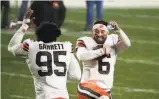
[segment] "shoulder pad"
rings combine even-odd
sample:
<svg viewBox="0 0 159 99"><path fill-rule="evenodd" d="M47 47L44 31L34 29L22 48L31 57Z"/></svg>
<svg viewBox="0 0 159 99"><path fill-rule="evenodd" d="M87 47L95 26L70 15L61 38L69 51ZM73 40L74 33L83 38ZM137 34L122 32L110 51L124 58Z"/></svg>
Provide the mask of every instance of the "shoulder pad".
<svg viewBox="0 0 159 99"><path fill-rule="evenodd" d="M23 43L27 43L30 44L34 42L34 40L28 39L27 39L23 41Z"/></svg>
<svg viewBox="0 0 159 99"><path fill-rule="evenodd" d="M95 41L94 41L92 37L88 37L87 36L79 38L78 37L76 44L77 47L87 47L91 44L90 43L94 44Z"/></svg>

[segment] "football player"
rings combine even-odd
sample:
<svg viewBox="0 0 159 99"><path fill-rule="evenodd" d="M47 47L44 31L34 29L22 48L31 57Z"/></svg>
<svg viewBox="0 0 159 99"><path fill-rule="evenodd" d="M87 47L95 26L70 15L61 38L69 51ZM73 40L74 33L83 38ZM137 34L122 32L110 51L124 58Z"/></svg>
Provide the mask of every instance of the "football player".
<svg viewBox="0 0 159 99"><path fill-rule="evenodd" d="M28 10L25 15L24 17L22 26L20 28L14 35L10 41L8 48L9 52L16 56L20 56L26 59L29 69L33 77L35 89L36 97L36 99L69 99L69 97L66 85L67 79L67 77L72 79L79 80L80 80L81 76L81 72L79 64L74 55L72 52L72 45L69 41L63 42L56 42L56 38L60 36L61 32L59 28L53 23L46 22L42 23L41 24L37 29L35 35L36 33L37 40L35 41L30 39L26 39L22 44L21 42L32 20L30 20L30 16L31 16L33 12L32 10Z"/></svg>
<svg viewBox="0 0 159 99"><path fill-rule="evenodd" d="M113 21L109 22L104 22L106 21L99 20L94 23L92 30L92 37L82 37L77 40L76 47L76 52L78 59L82 61L83 63L83 71L81 81L78 87L77 94L78 92L78 99L111 99L110 91L113 86L113 82L115 65L117 56L118 53L124 51L130 47L131 45L131 43L129 39L122 29L118 26L117 22ZM110 34L107 26L109 25L112 26L115 34Z"/></svg>

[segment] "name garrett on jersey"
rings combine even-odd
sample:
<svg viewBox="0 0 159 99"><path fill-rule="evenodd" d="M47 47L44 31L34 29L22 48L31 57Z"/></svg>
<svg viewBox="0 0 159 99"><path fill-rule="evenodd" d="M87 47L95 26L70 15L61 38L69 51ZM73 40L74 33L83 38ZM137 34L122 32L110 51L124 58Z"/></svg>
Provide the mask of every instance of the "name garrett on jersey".
<svg viewBox="0 0 159 99"><path fill-rule="evenodd" d="M50 45L44 44L39 44L39 49L41 49L45 50L43 49L48 50L55 50L64 49L64 45L62 44L54 44Z"/></svg>

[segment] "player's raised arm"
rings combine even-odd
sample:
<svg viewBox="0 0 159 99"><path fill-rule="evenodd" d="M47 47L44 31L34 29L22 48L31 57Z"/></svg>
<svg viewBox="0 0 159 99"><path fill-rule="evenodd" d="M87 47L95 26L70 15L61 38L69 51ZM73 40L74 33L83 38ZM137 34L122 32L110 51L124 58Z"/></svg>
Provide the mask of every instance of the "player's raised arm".
<svg viewBox="0 0 159 99"><path fill-rule="evenodd" d="M78 62L73 53L71 53L71 60L70 65L68 71L68 78L72 80L80 80L81 78L81 71L80 66Z"/></svg>
<svg viewBox="0 0 159 99"><path fill-rule="evenodd" d="M117 34L119 38L118 39L118 43L117 41L116 48L117 52L119 52L123 51L127 49L131 46L131 43L128 37L122 29L120 28L119 27L117 23L118 22L112 21L109 23L116 28L114 29L116 34Z"/></svg>
<svg viewBox="0 0 159 99"><path fill-rule="evenodd" d="M28 45L26 44L22 44L21 42L25 33L29 27L29 26L32 22L32 19L30 22L30 16L32 15L33 11L34 10L29 9L24 16L23 23L22 25L14 35L11 39L8 46L8 51L12 53L14 54L12 55L18 55L25 54L26 53L24 49L23 50L24 45L27 49Z"/></svg>
<svg viewBox="0 0 159 99"><path fill-rule="evenodd" d="M94 59L99 57L105 54L103 48L104 47L100 47L96 49L92 50L87 50L85 45L83 41L77 41L76 46L76 51L77 49L76 54L79 60L85 61Z"/></svg>

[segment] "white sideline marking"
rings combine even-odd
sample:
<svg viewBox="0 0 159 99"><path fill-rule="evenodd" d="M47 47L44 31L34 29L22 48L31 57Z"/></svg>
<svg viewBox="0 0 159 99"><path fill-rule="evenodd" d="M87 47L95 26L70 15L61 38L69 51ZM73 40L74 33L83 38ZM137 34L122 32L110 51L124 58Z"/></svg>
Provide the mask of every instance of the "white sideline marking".
<svg viewBox="0 0 159 99"><path fill-rule="evenodd" d="M18 77L27 78L31 79L33 77L25 74L10 73L6 72L1 72L1 74L9 76ZM67 82L72 83L76 83L78 82L69 80Z"/></svg>
<svg viewBox="0 0 159 99"><path fill-rule="evenodd" d="M122 61L129 63L137 63L149 65L154 65L159 66L159 62L152 61L148 60L140 60L130 59L119 57L117 57L117 60ZM25 62L19 61L11 61L11 63L18 64L27 64Z"/></svg>
<svg viewBox="0 0 159 99"><path fill-rule="evenodd" d="M158 91L154 89L146 89L134 88L124 87L120 87L114 86L113 89L122 89L126 92L137 92L141 93L139 92L144 93L151 93L158 94L159 92L159 91ZM21 74L9 73L5 72L1 72L1 74L11 76L16 76L24 78L30 78L32 77L27 75ZM115 95L122 95L119 93L112 93ZM79 83L76 81L72 82L75 83ZM73 94L69 94L72 95L73 97Z"/></svg>
<svg viewBox="0 0 159 99"><path fill-rule="evenodd" d="M34 99L36 98L26 96L14 95L10 95L10 97L20 99L18 98L23 99Z"/></svg>
<svg viewBox="0 0 159 99"><path fill-rule="evenodd" d="M159 45L159 42L157 41L152 41L140 40L133 40L131 39L130 41L135 43L144 44L150 44Z"/></svg>
<svg viewBox="0 0 159 99"><path fill-rule="evenodd" d="M5 72L1 72L1 74L11 76L15 77L13 76L17 77L28 78L33 78L31 76L23 74L18 74Z"/></svg>
<svg viewBox="0 0 159 99"><path fill-rule="evenodd" d="M117 57L117 60L122 61L129 63L137 63L149 65L155 65L159 66L159 62L152 61L148 60L140 60L130 59L119 57ZM27 64L25 62L19 61L11 61L11 63L18 64Z"/></svg>
<svg viewBox="0 0 159 99"><path fill-rule="evenodd" d="M129 63L138 63L142 64L155 65L159 66L159 62L152 61L148 60L140 60L130 59L119 57L117 57L117 60L122 61ZM12 63L19 64L25 64L24 60L23 62L21 61L11 61ZM7 47L3 44L2 43L1 47L5 47L5 48ZM142 41L142 43L143 43L143 42Z"/></svg>
<svg viewBox="0 0 159 99"><path fill-rule="evenodd" d="M66 31L61 34L68 36L81 37L83 33L83 37L85 34L91 34L91 33L83 31L79 32L76 32ZM159 45L159 42L157 41L151 41L141 40L137 40L131 39L131 43L132 42L140 44L148 44ZM6 47L6 48L8 47L3 44L1 44L1 47ZM8 34L12 34L10 32L6 32ZM4 34L4 33L3 32L3 34ZM30 34L29 33L29 35L30 35Z"/></svg>
<svg viewBox="0 0 159 99"><path fill-rule="evenodd" d="M152 30L159 30L159 28L157 27L149 26L135 25L130 25L126 24L128 25L120 24L119 23L120 26L126 28L139 29ZM85 21L69 20L65 20L66 23L74 23L72 24L76 23L75 24L85 25ZM17 30L11 30L13 31L8 30L4 30L4 32L9 32L10 34L14 34ZM27 34L33 34L35 33L31 31L27 31L26 35ZM66 32L64 28L62 31L62 32ZM4 34L6 33L2 33Z"/></svg>
<svg viewBox="0 0 159 99"><path fill-rule="evenodd" d="M68 32L63 32L64 35L68 36L81 37L83 33L84 37L85 35L86 34L90 34L91 36L91 33L89 32L84 31L76 32L66 31ZM135 43L142 44L148 44L159 45L159 42L157 41L152 41L148 40L150 41L146 40L137 40L131 39L130 41Z"/></svg>
<svg viewBox="0 0 159 99"><path fill-rule="evenodd" d="M135 14L137 15L131 14L125 14L128 12L124 13L126 12L120 13L115 13L107 11L106 14L115 15L119 16L120 17L130 17L143 18L157 19L159 19L159 17L157 16L148 15L142 14ZM70 10L70 11L74 12L78 13L76 12L81 13L86 13L86 11L80 10Z"/></svg>
<svg viewBox="0 0 159 99"><path fill-rule="evenodd" d="M34 97L23 96L19 95L11 95L9 96L13 98L17 98L20 99L18 98L25 99L34 99ZM73 97L77 97L77 95L73 94L69 94L69 96ZM117 95L121 95L119 92L118 94L114 94ZM113 94L115 93L110 93Z"/></svg>
<svg viewBox="0 0 159 99"><path fill-rule="evenodd" d="M159 92L159 91L152 89L142 89L136 88L122 87L118 87L114 86L114 89L124 89L125 92L137 92L141 93L139 92L151 93L158 94Z"/></svg>
<svg viewBox="0 0 159 99"><path fill-rule="evenodd" d="M23 99L36 99L33 97L26 96L16 95L11 95L9 96L13 98L17 98L20 99L18 98ZM69 96L73 97L77 97L77 96L73 94L69 94Z"/></svg>
<svg viewBox="0 0 159 99"><path fill-rule="evenodd" d="M11 30L3 30L2 29L1 34L10 34L14 35L15 33L18 29L15 29ZM35 33L33 32L28 30L26 34L29 35L27 34L32 35Z"/></svg>
<svg viewBox="0 0 159 99"><path fill-rule="evenodd" d="M112 95L123 95L120 93L115 93L111 92ZM76 97L78 96L74 94L69 94L69 96ZM77 82L76 81L76 83L77 83Z"/></svg>
<svg viewBox="0 0 159 99"><path fill-rule="evenodd" d="M82 31L80 32L73 32L67 31L69 32L64 33L66 32L63 32L64 35L69 36L79 37L86 36L85 34L90 35L92 34L89 32ZM139 40L131 39L130 41L134 43L143 44L148 44L159 45L159 42L158 41L144 40Z"/></svg>
<svg viewBox="0 0 159 99"><path fill-rule="evenodd" d="M14 29L12 30L3 30L3 32L1 31L2 34L11 34L11 35L15 34L18 29ZM29 30L24 34L27 35L34 35L35 32L33 30ZM66 32L68 30L64 28L61 29L62 32Z"/></svg>
<svg viewBox="0 0 159 99"><path fill-rule="evenodd" d="M117 57L117 60L122 61L129 63L138 63L151 65L155 65L159 66L159 63L154 61L144 60L140 60L128 59L120 57Z"/></svg>
<svg viewBox="0 0 159 99"><path fill-rule="evenodd" d="M9 96L13 98L17 98L20 99L18 98L25 99L34 99L34 97L23 96L19 95L11 95ZM77 97L77 95L71 94L68 95L72 97ZM122 95L120 94L115 94L118 95ZM113 94L112 92L111 94Z"/></svg>
<svg viewBox="0 0 159 99"><path fill-rule="evenodd" d="M143 15L135 14L137 15L126 14L116 13L108 12L108 14L116 15L118 17L131 17L135 18L133 17L140 18L144 18L147 19L145 18L152 19L159 19L159 17L157 16Z"/></svg>
<svg viewBox="0 0 159 99"><path fill-rule="evenodd" d="M91 36L91 32L82 31L78 32L76 32L70 31L64 28L60 29L62 30L62 34L68 36L81 37L83 33L83 36L85 36L85 34L90 34ZM137 40L131 39L131 42L142 44L150 44L159 45L159 42L157 41L153 41L141 40ZM12 33L11 32L6 30L6 33L2 32L2 34L14 34ZM27 33L26 34L26 35L35 34L33 32L29 32ZM1 46L2 47L4 47L3 43ZM16 31L14 33L17 31L15 30L12 31ZM71 22L72 22L72 21L71 20Z"/></svg>
<svg viewBox="0 0 159 99"><path fill-rule="evenodd" d="M159 62L152 61L148 60L138 60L125 58L119 57L117 57L117 60L122 61L129 63L137 63L149 65L153 65L154 67L154 65L159 66ZM25 62L17 61L11 61L11 63L18 64L27 64Z"/></svg>
<svg viewBox="0 0 159 99"><path fill-rule="evenodd" d="M18 64L26 64L26 62L24 61L19 61L13 60L15 61L11 61L11 63Z"/></svg>
<svg viewBox="0 0 159 99"><path fill-rule="evenodd" d="M136 26L132 25L126 25L118 24L122 27L128 28L139 29L152 30L159 30L159 28L150 26L140 26L134 25ZM80 21L72 20L67 20L64 22L69 23L81 24L84 25L86 23L84 21Z"/></svg>
<svg viewBox="0 0 159 99"><path fill-rule="evenodd" d="M147 72L147 74L151 74L154 75L159 76L159 73L155 72Z"/></svg>
<svg viewBox="0 0 159 99"><path fill-rule="evenodd" d="M128 59L120 57L117 57L117 60L122 61L129 63L138 63L142 64L155 65L159 66L159 62L152 61L148 60L142 60ZM12 63L19 64L25 64L24 60L23 62L21 61L11 61ZM3 44L0 46L5 48L7 47ZM142 43L143 43L143 42L142 41ZM145 42L144 41L144 43L145 43ZM157 44L158 44L158 43L157 42Z"/></svg>

